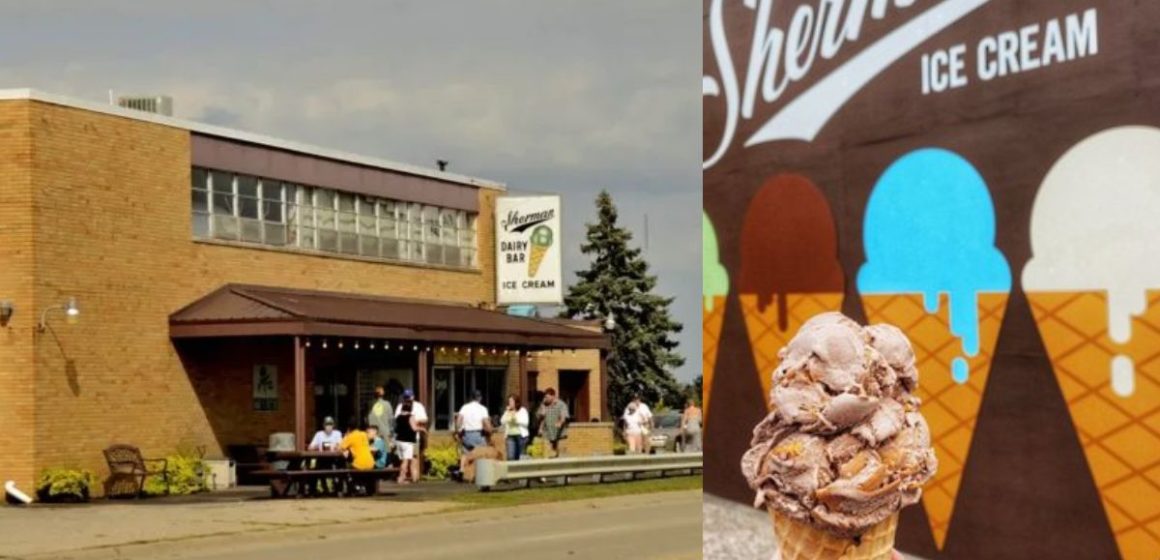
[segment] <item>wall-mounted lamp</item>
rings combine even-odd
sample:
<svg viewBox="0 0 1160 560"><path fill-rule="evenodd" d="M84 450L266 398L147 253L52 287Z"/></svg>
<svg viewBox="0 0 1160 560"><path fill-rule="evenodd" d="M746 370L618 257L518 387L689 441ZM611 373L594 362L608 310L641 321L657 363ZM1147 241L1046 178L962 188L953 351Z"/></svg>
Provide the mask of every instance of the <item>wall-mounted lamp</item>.
<svg viewBox="0 0 1160 560"><path fill-rule="evenodd" d="M604 329L607 331L614 331L617 325L614 316L614 314L610 311L608 315L603 324Z"/></svg>
<svg viewBox="0 0 1160 560"><path fill-rule="evenodd" d="M56 309L60 309L64 311L66 316L66 322L69 324L75 324L79 319L80 311L75 297L70 297L65 304L61 305L51 306L45 309L42 313L38 326L38 332L44 332L48 327L47 321L49 312Z"/></svg>
<svg viewBox="0 0 1160 560"><path fill-rule="evenodd" d="M15 309L11 300L0 300L0 327L7 326L13 315Z"/></svg>

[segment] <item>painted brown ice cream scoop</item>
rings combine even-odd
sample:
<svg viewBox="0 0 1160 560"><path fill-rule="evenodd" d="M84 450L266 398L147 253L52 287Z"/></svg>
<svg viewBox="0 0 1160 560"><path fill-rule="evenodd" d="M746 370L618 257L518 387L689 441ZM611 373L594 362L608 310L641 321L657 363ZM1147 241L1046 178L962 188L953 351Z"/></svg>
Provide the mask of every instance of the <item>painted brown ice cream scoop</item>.
<svg viewBox="0 0 1160 560"><path fill-rule="evenodd" d="M742 471L756 493L755 504L812 530L823 531L834 537L856 540L876 527L891 521L900 508L919 502L923 486L938 468L926 422L919 412L919 399L912 394L918 382L914 353L902 331L884 324L866 328L837 313L824 313L806 322L791 342L778 353L782 363L772 373L771 412L755 429L750 449L742 459Z"/></svg>
<svg viewBox="0 0 1160 560"><path fill-rule="evenodd" d="M810 180L800 175L785 174L769 178L754 196L744 219L740 243L740 265L735 285L756 369L763 391L769 391L770 373L778 362L778 352L808 319L819 313L840 310L843 301L844 275L837 257L837 234L830 208L824 195Z"/></svg>

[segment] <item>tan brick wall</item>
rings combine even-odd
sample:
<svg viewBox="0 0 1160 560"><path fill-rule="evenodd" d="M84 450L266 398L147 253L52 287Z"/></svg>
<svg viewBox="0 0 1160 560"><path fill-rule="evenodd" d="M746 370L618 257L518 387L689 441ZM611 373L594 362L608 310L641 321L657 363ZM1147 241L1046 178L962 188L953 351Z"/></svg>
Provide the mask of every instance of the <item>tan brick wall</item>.
<svg viewBox="0 0 1160 560"><path fill-rule="evenodd" d="M587 415L577 419L584 421L595 418L607 421L606 415L603 411L604 396L601 390L600 373L600 352L596 350L561 351L549 351L537 353L529 363L528 369L538 371L538 386L541 391L549 387L555 388L559 392L559 370L574 370L589 371L588 378L589 407Z"/></svg>
<svg viewBox="0 0 1160 560"><path fill-rule="evenodd" d="M612 423L600 422L602 423L575 423L570 425L568 432L566 455L573 456L613 455L614 427Z"/></svg>
<svg viewBox="0 0 1160 560"><path fill-rule="evenodd" d="M11 323L0 329L0 427L0 484L7 480L13 480L29 494L35 471L33 460L38 442L33 438L36 416L33 386L35 372L33 341L36 319L32 279L35 273L31 176L32 153L29 129L30 109L27 103L0 102L0 300L11 300L16 307Z"/></svg>
<svg viewBox="0 0 1160 560"><path fill-rule="evenodd" d="M51 331L35 337L35 368L12 365L26 347L12 342L1 348L13 358L3 362L19 375L35 375L35 384L14 384L35 398L34 421L34 429L13 430L28 424L6 424L5 432L35 433L33 470L73 463L103 475L107 471L99 451L113 441L137 444L148 455L164 455L180 444L208 446L210 453L221 453L210 419L167 334L167 315L228 282L346 291L473 303L494 301L494 253L480 250L481 272L463 272L384 264L192 242L191 236L188 131L38 102L10 101L0 105L0 122L22 111L31 123L32 201L23 200L23 208L34 207L36 274L13 273L9 260L0 275L0 283L35 277L35 290L11 291L21 311L11 332L31 340L32 315L71 296L77 297L82 311L79 324L67 325L60 311L51 316ZM495 191L481 190L480 248L492 247ZM21 151L6 151L0 163L0 174L20 167L9 164ZM9 141L13 129L0 129L0 143ZM5 243L1 251L15 251L21 245ZM248 384L238 388L249 399ZM28 466L16 478L29 477Z"/></svg>

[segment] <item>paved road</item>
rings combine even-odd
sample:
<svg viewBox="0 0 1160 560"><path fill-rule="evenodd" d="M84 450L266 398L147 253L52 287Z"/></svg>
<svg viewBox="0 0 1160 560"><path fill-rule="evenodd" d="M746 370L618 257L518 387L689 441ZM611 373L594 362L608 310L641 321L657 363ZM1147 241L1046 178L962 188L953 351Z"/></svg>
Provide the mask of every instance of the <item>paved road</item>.
<svg viewBox="0 0 1160 560"><path fill-rule="evenodd" d="M311 560L319 558L372 558L393 556L405 548L408 557L430 559L496 558L537 560L594 558L599 559L627 558L672 560L701 558L702 493L696 491L663 493L447 514L435 514L380 522L337 525L331 528L304 528L103 549L65 555L35 557L80 560L111 558L122 560Z"/></svg>

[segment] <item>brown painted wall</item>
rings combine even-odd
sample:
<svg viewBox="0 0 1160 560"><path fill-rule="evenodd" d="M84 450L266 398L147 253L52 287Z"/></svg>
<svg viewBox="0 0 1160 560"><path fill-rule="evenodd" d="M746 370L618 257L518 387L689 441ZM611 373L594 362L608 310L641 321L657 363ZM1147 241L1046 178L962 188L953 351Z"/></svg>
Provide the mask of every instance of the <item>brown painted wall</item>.
<svg viewBox="0 0 1160 560"><path fill-rule="evenodd" d="M810 281L808 286L793 286L802 305L790 311L789 327L826 308L836 308L864 323L874 302L859 290L858 272L867 261L864 218L875 185L892 163L918 149L932 147L954 152L971 164L985 182L994 208L995 246L1010 267L1011 283L1005 313L982 321L998 338L982 353L991 358L987 382L943 401L938 411L927 397L922 408L928 419L962 413L962 423L935 442L942 472L960 471L950 524L930 520L931 501L904 510L899 526L899 548L929 558L1155 558L1160 542L1156 521L1160 499L1160 432L1155 425L1157 377L1146 360L1137 360L1136 391L1130 401L1111 394L1103 349L1081 348L1074 361L1051 356L1041 314L1020 282L1032 254L1031 216L1046 175L1070 148L1103 130L1133 125L1160 131L1160 27L1160 3L1096 0L1081 3L1029 0L984 3L912 48L853 93L810 140L786 139L743 146L752 134L844 64L872 64L853 58L923 12L965 2L879 3L888 9L879 21L865 13L860 33L829 58L817 55L799 81L790 81L777 100L757 103L751 119L741 119L726 155L704 172L704 210L716 229L721 264L729 271L730 286L716 358L706 436L706 490L748 504L754 496L740 475L739 460L749 443L751 429L767 412L763 382L771 373L778 346L787 336L757 335L773 315L762 316L752 304L753 295L771 301L778 292L745 295L746 246L754 241L797 243L814 256L833 254L832 236L766 230L751 240L745 224L754 218L762 189L794 176L808 179L829 204L814 226L834 221L844 284L834 298L832 281L809 264L792 272ZM1090 9L1098 9L1098 54L982 81L976 71L976 47L983 38L1037 24L1038 55L1044 53L1046 22ZM721 83L731 65L743 91L755 30L788 29L796 10L834 3L794 1L774 2L769 22L755 24L755 11L738 2L705 1L704 75ZM966 46L966 87L929 95L921 93L921 56L962 43ZM709 158L726 129L728 105L724 88L703 95L705 159ZM920 388L948 386L946 366L931 360L921 368ZM1135 322L1132 356L1160 352L1149 328ZM921 342L940 329L932 320L909 324L911 339ZM1075 266L1092 265L1102 248L1075 245ZM1101 330L1099 311L1070 317L1082 329ZM1104 160L1105 168L1092 170L1089 189L1111 189L1099 177L1117 166ZM723 65L711 39L726 35L731 64ZM944 489L927 488L943 515L951 508ZM939 444L959 447L965 465L944 454ZM1153 238L1133 238L1129 229L1124 239L1155 251ZM785 56L777 56L779 85L787 72ZM923 186L934 192L946 187L936 179ZM1077 386L1072 377L1082 377L1094 387ZM911 305L912 317L924 316L922 308ZM803 258L783 266L803 266ZM1093 217L1105 210L1093 205Z"/></svg>
<svg viewBox="0 0 1160 560"><path fill-rule="evenodd" d="M0 389L0 408L5 413L6 434L21 434L24 449L33 441L32 464L0 456L0 467L11 462L16 481L27 488L35 471L51 466L74 465L106 473L99 450L115 440L139 445L147 455L164 455L181 443L207 446L211 453L219 452L207 414L167 335L167 315L225 283L235 282L469 302L494 302L494 251L479 251L480 270L465 272L367 262L192 242L189 192L190 144L188 131L38 102L0 101L0 122L13 123L0 131L0 174L14 174L0 187L1 213L12 214L0 230L0 250L10 257L0 274L1 297L12 297L20 311L0 342L1 375L16 380ZM59 310L50 316L51 329L43 335L33 335L34 314L73 295L82 311L79 324L67 325ZM493 246L493 213L496 191L480 190L479 247ZM31 160L31 176L22 168ZM19 185L30 180L31 192Z"/></svg>

